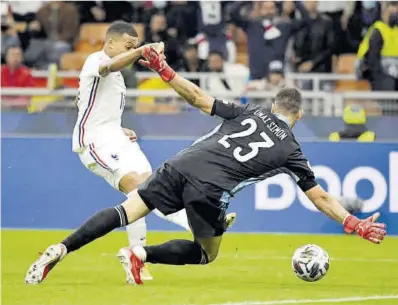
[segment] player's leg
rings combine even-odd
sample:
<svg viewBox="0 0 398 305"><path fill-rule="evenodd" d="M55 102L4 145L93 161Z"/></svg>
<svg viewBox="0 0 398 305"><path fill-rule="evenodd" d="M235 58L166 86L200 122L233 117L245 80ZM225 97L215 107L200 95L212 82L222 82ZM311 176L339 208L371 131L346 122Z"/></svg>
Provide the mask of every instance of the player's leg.
<svg viewBox="0 0 398 305"><path fill-rule="evenodd" d="M209 237L197 238L193 241L180 239L171 240L162 244L142 247L138 247L133 250L134 253L141 261L155 264L178 265L190 265L207 264L213 262L216 258L218 254L222 239L221 235L216 237Z"/></svg>
<svg viewBox="0 0 398 305"><path fill-rule="evenodd" d="M146 245L146 237L147 229L146 225L145 218L142 218L130 224L126 228L127 233L130 247L132 248L139 245ZM151 172L144 172L143 174L139 174L134 172L130 172L122 176L118 184L119 190L124 193L128 197L137 189L138 185L147 179L151 174Z"/></svg>
<svg viewBox="0 0 398 305"><path fill-rule="evenodd" d="M126 174L122 174L118 173L115 175L116 179L119 180L118 187L120 191L124 193L128 198L132 195L137 188L139 184L145 181L151 174L151 168L148 161L145 159L141 160L139 158L134 162L140 162L137 167L133 162L129 167L128 163L124 168L134 168L139 171L143 171L142 175L135 172L130 172ZM145 218L144 217L126 226L126 230L128 237L129 244L129 248L132 249L138 246L145 246L146 244L147 227ZM129 270L123 262L123 261L119 256L119 260L120 260L126 273L126 283L130 284L134 284L135 282ZM153 278L149 271L146 265L141 271L141 276L143 280L153 280ZM129 160L134 157L134 153L130 156L124 156ZM120 179L116 178L122 176Z"/></svg>
<svg viewBox="0 0 398 305"><path fill-rule="evenodd" d="M166 166L161 172L162 176L161 179L154 179L150 178L143 186L139 188L138 192L145 203L149 206L153 203L154 206L167 213L169 201L175 204L171 205L177 207L182 202L185 206L189 221L195 238L194 241L178 239L169 241L159 245L140 247L133 249L134 254L141 264L145 262L160 264L175 265L198 264L207 264L215 260L217 256L223 235L227 227L225 220L225 206L217 200L211 200L172 168ZM156 200L158 195L165 198L166 206ZM175 191L169 194L170 187Z"/></svg>
<svg viewBox="0 0 398 305"><path fill-rule="evenodd" d="M119 189L126 194L128 194L135 189L136 189L139 184L146 180L146 178L150 176L152 169L150 164L144 153L142 151L137 143L128 143L128 144L122 154L123 159L126 159L125 164L125 168L128 168L132 170L136 173L142 174L146 174L145 180L138 181L138 184L134 182L134 174L131 180L128 175L122 179L120 181ZM189 231L190 230L185 211L179 211L175 213L169 215L165 215L159 211L155 209L154 213L159 217L166 220L171 222ZM130 230L128 226L127 231L130 232L134 232L134 229Z"/></svg>
<svg viewBox="0 0 398 305"><path fill-rule="evenodd" d="M222 240L222 234L221 236L211 237L199 237L195 238L196 242L200 244L202 248L205 252L207 256L208 262L208 263L212 262L217 258L221 244Z"/></svg>
<svg viewBox="0 0 398 305"><path fill-rule="evenodd" d="M114 174L114 186L128 196L142 183L151 175L152 168L148 160L137 143L126 142L118 154L119 162L119 169ZM126 229L128 236L130 250L137 246L145 246L146 242L147 228L145 218L142 218L128 225ZM189 231L189 227L185 212L178 212L169 216L165 216L161 213L157 211L157 215L162 218L181 226ZM135 281L132 277L128 267L123 263L124 259L120 256L120 252L125 253L126 249L119 251L118 256L126 272L126 282L133 285ZM141 271L141 276L143 280L152 280L153 278L146 265Z"/></svg>
<svg viewBox="0 0 398 305"><path fill-rule="evenodd" d="M107 234L117 228L125 226L145 216L151 211L142 201L136 192L135 192L122 204L112 208L106 208L97 213L89 219L80 227L60 243L48 247L40 257L29 268L25 278L26 284L37 284L44 280L50 270L68 254L75 251L97 239ZM139 272L142 266L139 267Z"/></svg>

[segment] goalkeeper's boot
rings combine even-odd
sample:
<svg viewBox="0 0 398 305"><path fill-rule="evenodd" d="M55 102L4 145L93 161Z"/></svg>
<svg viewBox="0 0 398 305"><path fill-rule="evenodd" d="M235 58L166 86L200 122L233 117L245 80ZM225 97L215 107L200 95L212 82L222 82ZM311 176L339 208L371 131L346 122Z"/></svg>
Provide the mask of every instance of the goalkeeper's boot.
<svg viewBox="0 0 398 305"><path fill-rule="evenodd" d="M235 223L237 215L236 213L230 213L226 215L225 220L225 226L226 230L232 227L233 224Z"/></svg>
<svg viewBox="0 0 398 305"><path fill-rule="evenodd" d="M141 259L129 248L125 247L120 249L117 255L126 273L126 281L128 284L139 285L143 284L143 278L141 277L142 271L145 265Z"/></svg>
<svg viewBox="0 0 398 305"><path fill-rule="evenodd" d="M55 265L63 259L67 252L66 247L60 243L56 245L52 245L47 248L44 252L29 268L26 274L25 279L25 284L38 284L42 282L46 278L48 274Z"/></svg>

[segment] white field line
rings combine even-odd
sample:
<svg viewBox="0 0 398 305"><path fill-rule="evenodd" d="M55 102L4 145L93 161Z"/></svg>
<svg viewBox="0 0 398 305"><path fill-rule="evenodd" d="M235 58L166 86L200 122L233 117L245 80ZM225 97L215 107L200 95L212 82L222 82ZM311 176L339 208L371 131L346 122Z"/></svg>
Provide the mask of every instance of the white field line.
<svg viewBox="0 0 398 305"><path fill-rule="evenodd" d="M329 259L332 261L360 262L364 262L369 263L367 262L389 263L398 263L398 259L388 258L356 258L348 257L344 258L332 257ZM236 259L257 260L261 259L272 260L290 260L291 258L292 257L284 256L268 256L264 255L264 256L259 255L255 256L235 255L221 255L220 254L219 259L227 258L228 259ZM116 252L114 253L101 253L101 256L116 256Z"/></svg>
<svg viewBox="0 0 398 305"><path fill-rule="evenodd" d="M376 295L374 296L360 296L340 298L318 299L301 299L303 300L297 299L284 300L268 301L253 301L235 302L215 304L210 305L272 305L295 304L317 304L324 303L328 304L335 303L339 303L356 302L381 300L398 299L398 295L392 295L380 296Z"/></svg>

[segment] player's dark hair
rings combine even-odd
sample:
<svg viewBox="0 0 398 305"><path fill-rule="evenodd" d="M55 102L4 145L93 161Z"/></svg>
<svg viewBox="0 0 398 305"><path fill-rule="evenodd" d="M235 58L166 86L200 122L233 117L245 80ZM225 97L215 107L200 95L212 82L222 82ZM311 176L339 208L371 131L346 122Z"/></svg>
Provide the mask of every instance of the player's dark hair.
<svg viewBox="0 0 398 305"><path fill-rule="evenodd" d="M125 33L133 37L138 37L138 35L135 29L132 24L129 23L124 21L114 21L109 27L106 33L106 39L108 39L112 36L117 35L122 35Z"/></svg>
<svg viewBox="0 0 398 305"><path fill-rule="evenodd" d="M281 110L290 114L296 114L301 110L302 104L302 96L300 92L297 88L291 87L284 87L277 92L275 99L275 103L277 107Z"/></svg>

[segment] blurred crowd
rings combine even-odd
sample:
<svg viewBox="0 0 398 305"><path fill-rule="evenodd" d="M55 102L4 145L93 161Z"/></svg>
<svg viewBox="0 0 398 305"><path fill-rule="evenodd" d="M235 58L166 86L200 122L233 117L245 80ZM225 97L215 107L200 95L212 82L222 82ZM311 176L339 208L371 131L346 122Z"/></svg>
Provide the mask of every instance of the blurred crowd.
<svg viewBox="0 0 398 305"><path fill-rule="evenodd" d="M284 76L287 72L314 73L330 73L336 71L338 57L347 53L357 53L356 70L358 77L368 80L373 90L393 91L398 89L398 3L373 1L308 1L83 1L2 1L1 48L1 60L7 65L2 68L2 86L28 86L31 82L25 65L37 69L46 69L52 63L59 64L63 54L72 52L79 36L80 26L86 23L107 23L116 20L123 20L144 25L143 43L165 41L168 63L178 71L195 72L224 72L226 77L214 76L204 84L207 88L219 92L230 92L240 94L246 90L275 89L286 84ZM311 90L314 86L310 80L299 83L303 89ZM320 89L327 91L333 90L333 83L323 82ZM4 77L18 71L18 77ZM17 28L22 22L25 28Z"/></svg>

